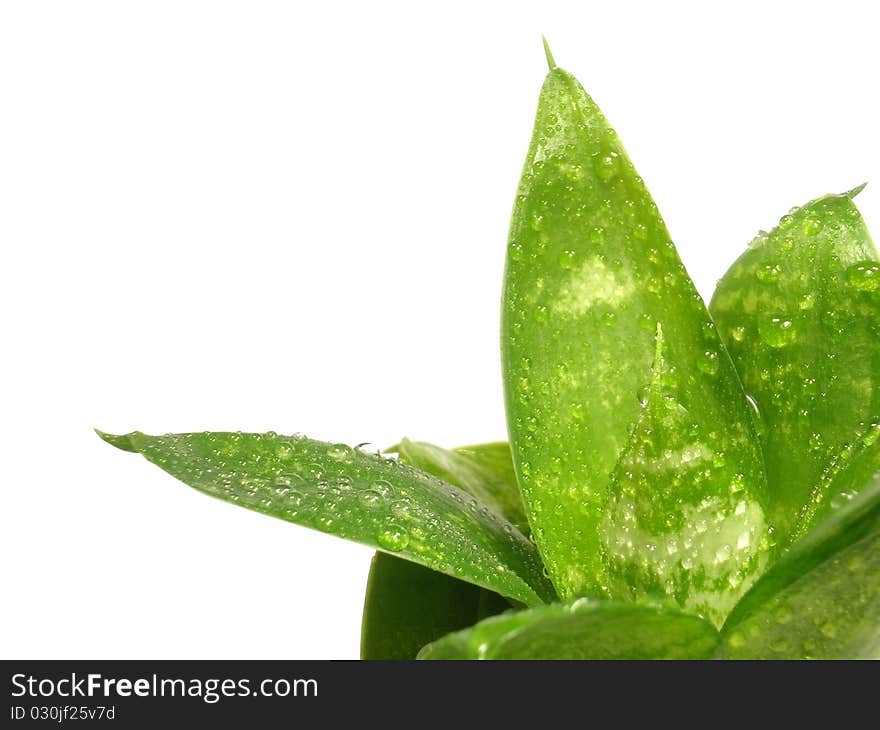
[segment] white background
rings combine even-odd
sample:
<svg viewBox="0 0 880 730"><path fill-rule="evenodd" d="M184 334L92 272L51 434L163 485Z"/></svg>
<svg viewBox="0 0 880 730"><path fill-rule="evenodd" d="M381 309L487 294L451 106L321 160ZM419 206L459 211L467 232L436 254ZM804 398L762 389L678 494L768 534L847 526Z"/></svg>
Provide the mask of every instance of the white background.
<svg viewBox="0 0 880 730"><path fill-rule="evenodd" d="M547 33L559 64L576 74L609 116L659 204L684 259L704 296L758 228L770 227L791 206L874 179L857 201L874 232L880 231L880 106L876 3L674 3L380 3L154 2L4 2L0 8L0 304L2 308L2 505L0 509L0 655L6 658L340 658L357 656L360 609L371 550L205 498L137 457L111 449L90 431L272 430L385 447L404 435L450 445L505 437L497 336L501 276L508 219L545 68L539 34Z"/></svg>

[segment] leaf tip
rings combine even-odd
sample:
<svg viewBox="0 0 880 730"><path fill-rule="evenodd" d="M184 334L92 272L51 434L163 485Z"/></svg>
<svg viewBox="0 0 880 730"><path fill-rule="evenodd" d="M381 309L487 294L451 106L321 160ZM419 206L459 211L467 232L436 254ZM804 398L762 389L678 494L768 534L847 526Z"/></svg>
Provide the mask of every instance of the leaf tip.
<svg viewBox="0 0 880 730"><path fill-rule="evenodd" d="M546 37L543 35L541 36L546 59L550 70L551 71L555 70L557 66L555 61L553 55Z"/></svg>
<svg viewBox="0 0 880 730"><path fill-rule="evenodd" d="M103 441L121 450L133 453L138 453L130 438L139 432L132 432L128 434L118 435L106 433L96 428L93 430Z"/></svg>
<svg viewBox="0 0 880 730"><path fill-rule="evenodd" d="M867 185L867 181L857 186L843 194L846 196L851 199L855 198Z"/></svg>

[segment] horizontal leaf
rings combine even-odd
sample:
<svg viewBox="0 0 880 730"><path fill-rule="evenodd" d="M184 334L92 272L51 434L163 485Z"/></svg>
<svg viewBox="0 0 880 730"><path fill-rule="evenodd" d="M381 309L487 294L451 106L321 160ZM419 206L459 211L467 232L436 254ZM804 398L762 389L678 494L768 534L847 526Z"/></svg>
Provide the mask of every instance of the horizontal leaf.
<svg viewBox="0 0 880 730"><path fill-rule="evenodd" d="M772 519L783 545L802 535L826 512L833 495L816 490L827 482L822 477L830 462L849 443L865 434L880 417L880 263L869 234L852 199L856 192L822 197L784 216L773 232L760 234L720 280L710 307L718 329L733 358L746 391L754 398L761 415L761 436L772 503ZM801 510L811 500L811 521L802 519ZM800 530L793 532L799 519Z"/></svg>
<svg viewBox="0 0 880 730"><path fill-rule="evenodd" d="M507 451L506 464L497 445L476 446L452 451L424 442L415 442L405 438L395 449L402 460L418 468L462 489L514 524L524 533L528 534L528 526L522 501L513 472L512 462L507 444L501 444Z"/></svg>
<svg viewBox="0 0 880 730"><path fill-rule="evenodd" d="M455 633L426 646L419 654L419 659L530 659L597 660L620 659L701 659L709 657L718 643L718 634L711 625L692 615L633 604L608 603L591 599L581 599L570 605L553 605L517 612L511 612L483 621L470 629Z"/></svg>
<svg viewBox="0 0 880 730"><path fill-rule="evenodd" d="M608 592L613 599L636 600L646 596L668 597L686 609L720 626L741 595L767 566L772 544L762 506L736 466L712 446L719 424L706 424L695 420L683 403L679 379L666 360L663 333L659 323L652 379L645 392L641 413L613 474L606 499L600 531L606 568Z"/></svg>
<svg viewBox="0 0 880 730"><path fill-rule="evenodd" d="M373 559L366 594L362 627L361 658L373 660L413 660L422 647L450 632L469 626L490 615L494 615L510 608L510 604L495 593L388 554L377 552Z"/></svg>
<svg viewBox="0 0 880 730"><path fill-rule="evenodd" d="M553 590L542 573L541 563L532 543L513 526L462 491L409 466L346 446L275 434L199 433L153 436L133 432L124 443L178 479L203 492L253 510L366 544L497 592L531 606L553 598ZM118 443L121 437L101 435L110 443Z"/></svg>
<svg viewBox="0 0 880 730"><path fill-rule="evenodd" d="M763 659L799 659L880 658L880 477L879 473L850 502L836 510L800 541L759 580L731 614L723 630L723 642L717 653L720 658ZM857 456L850 467L856 473L862 473L866 465ZM876 458L876 454L863 453L861 458ZM844 481L852 479L850 474L838 478Z"/></svg>
<svg viewBox="0 0 880 730"><path fill-rule="evenodd" d="M510 228L502 314L502 357L509 433L532 531L559 595L606 594L601 527L609 480L640 411L638 393L650 379L656 324L662 321L667 343L666 358L678 381L679 399L691 422L703 425L698 447L709 462L723 457L728 466L707 475L707 491L726 489L729 472L741 474L751 503L760 511L765 500L763 468L749 405L704 304L684 268L656 206L608 121L572 75L553 67L544 83Z"/></svg>

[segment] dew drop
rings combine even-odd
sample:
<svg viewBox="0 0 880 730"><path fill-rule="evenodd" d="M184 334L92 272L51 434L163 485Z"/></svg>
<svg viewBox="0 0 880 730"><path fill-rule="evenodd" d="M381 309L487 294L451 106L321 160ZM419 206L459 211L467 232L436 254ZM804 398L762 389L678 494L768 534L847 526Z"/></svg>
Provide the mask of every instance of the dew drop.
<svg viewBox="0 0 880 730"><path fill-rule="evenodd" d="M354 453L352 448L345 444L335 444L329 447L327 451L327 456L335 461L344 462L350 462Z"/></svg>
<svg viewBox="0 0 880 730"><path fill-rule="evenodd" d="M575 251L571 250L563 250L559 257L559 266L564 269L570 269L574 267L577 257Z"/></svg>
<svg viewBox="0 0 880 730"><path fill-rule="evenodd" d="M718 353L714 351L707 351L698 359L697 363L699 370L704 373L710 375L714 375L718 372L719 364Z"/></svg>
<svg viewBox="0 0 880 730"><path fill-rule="evenodd" d="M757 248L761 246L767 242L769 236L767 232L761 229L749 243L748 246L750 249Z"/></svg>
<svg viewBox="0 0 880 730"><path fill-rule="evenodd" d="M778 653L782 653L786 651L788 644L784 637L777 637L770 642L769 647L773 652Z"/></svg>
<svg viewBox="0 0 880 730"><path fill-rule="evenodd" d="M744 341L746 333L746 329L743 325L739 325L732 328L731 334L735 342L740 342Z"/></svg>
<svg viewBox="0 0 880 730"><path fill-rule="evenodd" d="M880 263L868 260L856 263L847 268L846 273L846 282L853 288L862 291L874 291L880 288Z"/></svg>
<svg viewBox="0 0 880 730"><path fill-rule="evenodd" d="M805 311L810 310L814 307L815 303L815 293L807 293L799 300L798 304L798 308Z"/></svg>
<svg viewBox="0 0 880 730"><path fill-rule="evenodd" d="M794 216L791 213L797 210L793 208L791 212L783 216L779 219L778 228L783 229L790 227L794 220Z"/></svg>
<svg viewBox="0 0 880 730"><path fill-rule="evenodd" d="M759 334L764 342L771 347L776 348L784 347L791 344L797 340L797 333L793 321L785 316L774 316L759 320L758 327Z"/></svg>
<svg viewBox="0 0 880 730"><path fill-rule="evenodd" d="M778 264L769 262L759 266L755 271L755 275L758 280L763 283L772 283L778 280L780 272L780 268Z"/></svg>
<svg viewBox="0 0 880 730"><path fill-rule="evenodd" d="M358 494L357 500L359 505L365 509L374 510L382 508L385 502L385 497L380 493L373 489L366 489Z"/></svg>
<svg viewBox="0 0 880 730"><path fill-rule="evenodd" d="M803 224L803 231L808 236L815 236L823 229L824 225L823 221L818 218L808 217Z"/></svg>
<svg viewBox="0 0 880 730"><path fill-rule="evenodd" d="M398 552L406 548L409 544L409 538L406 532L400 527L396 525L389 525L378 534L377 541L381 547L390 551Z"/></svg>
<svg viewBox="0 0 880 730"><path fill-rule="evenodd" d="M314 481L319 480L323 477L324 472L324 468L321 464L317 463L310 463L312 464L307 464L305 470L308 475L309 479Z"/></svg>
<svg viewBox="0 0 880 730"><path fill-rule="evenodd" d="M870 446L880 438L880 423L872 423L866 432L862 435L861 440L864 446Z"/></svg>
<svg viewBox="0 0 880 730"><path fill-rule="evenodd" d="M774 616L778 624L786 625L792 618L792 613L791 609L787 605L783 604L775 611Z"/></svg>
<svg viewBox="0 0 880 730"><path fill-rule="evenodd" d="M412 503L407 499L402 499L395 501L391 504L390 509L391 513L396 516L402 518L410 517L412 510Z"/></svg>
<svg viewBox="0 0 880 730"><path fill-rule="evenodd" d="M855 491L844 491L834 496L829 503L832 510L838 510L852 500L857 494Z"/></svg>
<svg viewBox="0 0 880 730"><path fill-rule="evenodd" d="M383 480L376 480L371 484L370 489L381 495L384 498L388 498L393 494L394 490L390 482Z"/></svg>
<svg viewBox="0 0 880 730"><path fill-rule="evenodd" d="M594 160L594 169L598 177L604 182L608 182L618 174L619 170L619 155L615 152L611 152L607 154L597 156Z"/></svg>

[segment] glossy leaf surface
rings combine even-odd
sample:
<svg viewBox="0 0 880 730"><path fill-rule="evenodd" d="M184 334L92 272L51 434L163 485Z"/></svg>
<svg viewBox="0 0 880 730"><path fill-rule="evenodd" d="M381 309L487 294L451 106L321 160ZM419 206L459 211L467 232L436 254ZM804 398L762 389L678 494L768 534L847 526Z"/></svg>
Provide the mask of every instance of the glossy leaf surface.
<svg viewBox="0 0 880 730"><path fill-rule="evenodd" d="M524 533L529 532L523 504L515 479L509 448L506 443L481 445L452 450L447 450L429 443L404 439L394 448L402 460L418 468L462 489L514 524Z"/></svg>
<svg viewBox="0 0 880 730"><path fill-rule="evenodd" d="M723 632L723 642L717 653L718 658L757 659L833 659L880 658L880 478L874 477L860 493L844 506L833 512L787 553L748 593L730 616ZM853 467L858 474L865 466L854 460Z"/></svg>
<svg viewBox="0 0 880 730"><path fill-rule="evenodd" d="M631 604L608 603L581 598L570 606L552 605L519 612L511 612L483 621L472 628L453 634L425 647L419 655L419 659L538 659L700 659L708 657L718 644L718 634L712 626L696 617L681 613Z"/></svg>
<svg viewBox="0 0 880 730"><path fill-rule="evenodd" d="M772 503L772 519L784 544L804 534L828 509L835 495L822 490L828 465L848 445L871 434L880 416L880 262L870 236L852 199L855 192L817 199L783 217L774 231L760 234L720 281L711 304L711 312L741 376L746 391L754 398L761 415L760 430ZM810 513L805 520L802 512L807 504Z"/></svg>
<svg viewBox="0 0 880 730"><path fill-rule="evenodd" d="M677 382L681 405L691 422L704 426L698 446L707 461L723 457L728 466L716 475L721 480L733 469L750 488L750 499L759 506L763 501L764 475L748 403L703 303L681 263L655 205L612 127L572 75L555 67L546 76L511 223L502 309L502 358L509 433L519 480L534 536L558 592L563 598L586 593L607 594L600 529L609 480L640 411L638 393L650 379L656 326L661 322L667 339L666 358ZM712 490L731 487L720 483L705 487Z"/></svg>
<svg viewBox="0 0 880 730"><path fill-rule="evenodd" d="M666 347L662 329L658 327L652 378L644 393L641 412L611 479L600 529L609 593L613 599L636 600L649 596L672 598L679 606L720 626L739 598L769 562L772 540L762 506L734 462L729 461L723 451L712 448L723 425L696 421L685 406L680 381L665 356Z"/></svg>
<svg viewBox="0 0 880 730"><path fill-rule="evenodd" d="M101 435L109 442L124 449L138 452L162 469L200 491L253 510L369 545L497 592L530 606L553 599L553 590L542 573L541 563L533 544L513 526L457 488L409 466L343 445L272 434L198 433L151 436L136 432L123 436Z"/></svg>

